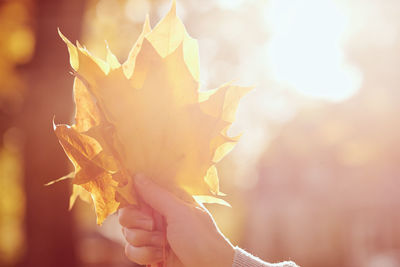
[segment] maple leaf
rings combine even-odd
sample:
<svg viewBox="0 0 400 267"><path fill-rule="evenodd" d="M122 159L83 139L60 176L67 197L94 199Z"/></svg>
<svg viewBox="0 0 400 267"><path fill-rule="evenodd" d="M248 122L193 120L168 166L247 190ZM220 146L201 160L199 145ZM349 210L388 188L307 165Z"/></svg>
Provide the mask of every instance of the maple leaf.
<svg viewBox="0 0 400 267"><path fill-rule="evenodd" d="M121 65L107 45L107 56L105 61L91 55L89 51L78 43L74 45L59 31L61 37L67 45L70 56L70 63L75 73L74 92L76 107L75 124L71 126L65 125L54 125L55 132L62 146L75 168L74 185L74 192L71 198L71 204L81 192L89 192L93 199L99 225L110 214L123 205L137 204L131 174L141 173L181 198L190 201L190 196L201 202L228 204L217 196L222 194L219 189L218 173L215 164L231 151L239 138L228 136L227 132L234 119L239 100L252 88L225 84L216 89L199 93L199 61L197 41L189 36L182 22L176 15L175 1L165 17L152 30L147 17L142 32L125 62Z"/></svg>

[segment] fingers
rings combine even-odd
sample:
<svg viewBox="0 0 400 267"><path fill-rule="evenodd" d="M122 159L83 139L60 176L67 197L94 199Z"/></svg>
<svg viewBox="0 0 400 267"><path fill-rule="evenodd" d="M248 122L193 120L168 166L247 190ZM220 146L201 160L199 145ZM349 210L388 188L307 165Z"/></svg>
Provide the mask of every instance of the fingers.
<svg viewBox="0 0 400 267"><path fill-rule="evenodd" d="M154 222L151 216L140 210L136 208L132 207L124 207L126 208L121 208L118 213L119 221L119 222L123 227L130 228L135 228L144 230L151 231L154 229Z"/></svg>
<svg viewBox="0 0 400 267"><path fill-rule="evenodd" d="M135 176L135 179L134 179L137 191L144 201L153 208L168 219L169 215L173 217L176 213L184 204L183 202L166 190L160 187L153 182L149 179L140 174Z"/></svg>
<svg viewBox="0 0 400 267"><path fill-rule="evenodd" d="M144 247L149 246L154 247L158 247L162 248L165 244L165 240L164 235L162 232L151 232L143 230L137 229L133 229L123 228L124 237L128 243L135 247Z"/></svg>
<svg viewBox="0 0 400 267"><path fill-rule="evenodd" d="M154 214L151 208L143 203L140 207L129 207L121 208L118 213L119 221L123 228L123 233L125 238L128 243L125 248L125 254L130 260L136 263L146 265L157 263L163 261L163 249L166 241L163 232L155 231L155 219L153 219ZM173 197L170 193L160 188L158 188L153 184L156 189L154 191L152 185L148 188L145 183L144 187L148 190L142 196L148 197L147 193L156 194L161 194L161 198L167 201L169 206L172 202L167 199ZM150 206L154 202L149 202ZM150 197L152 201L154 197Z"/></svg>
<svg viewBox="0 0 400 267"><path fill-rule="evenodd" d="M146 265L156 263L162 261L163 257L163 252L162 248L148 247L136 247L129 244L128 243L125 247L125 253L128 258L132 261L142 265Z"/></svg>

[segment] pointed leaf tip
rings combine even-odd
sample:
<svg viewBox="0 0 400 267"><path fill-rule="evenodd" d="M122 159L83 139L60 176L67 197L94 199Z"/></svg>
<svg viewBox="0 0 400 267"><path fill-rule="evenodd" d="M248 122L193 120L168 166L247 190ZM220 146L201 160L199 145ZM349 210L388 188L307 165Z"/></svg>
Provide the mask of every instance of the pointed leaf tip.
<svg viewBox="0 0 400 267"><path fill-rule="evenodd" d="M70 172L70 173L66 175L55 180L49 182L45 184L44 185L44 186L48 186L52 185L61 181L63 181L67 179L73 179L75 174L75 172Z"/></svg>
<svg viewBox="0 0 400 267"><path fill-rule="evenodd" d="M176 15L176 0L172 0L171 7L169 13Z"/></svg>
<svg viewBox="0 0 400 267"><path fill-rule="evenodd" d="M84 48L77 39L76 41L76 47L77 47L82 50L84 50Z"/></svg>
<svg viewBox="0 0 400 267"><path fill-rule="evenodd" d="M55 131L57 127L55 123L55 115L53 115L52 123L53 125L53 130Z"/></svg>
<svg viewBox="0 0 400 267"><path fill-rule="evenodd" d="M70 41L64 36L59 27L57 27L57 31L60 37L61 37L63 41L67 43L68 42Z"/></svg>
<svg viewBox="0 0 400 267"><path fill-rule="evenodd" d="M120 67L121 65L118 59L112 52L107 41L108 40L104 40L106 45L107 54L106 59L106 61L111 69L116 69Z"/></svg>
<svg viewBox="0 0 400 267"><path fill-rule="evenodd" d="M198 202L203 204L207 203L208 204L217 204L229 207L232 207L228 202L220 198L214 197L215 196L203 195L194 195L193 198Z"/></svg>
<svg viewBox="0 0 400 267"><path fill-rule="evenodd" d="M72 68L76 71L78 71L79 67L79 60L77 48L75 46L69 39L64 36L59 28L56 29L58 29L58 33L60 37L64 42L67 46L70 58L70 64Z"/></svg>
<svg viewBox="0 0 400 267"><path fill-rule="evenodd" d="M149 14L146 14L145 21L143 25L143 30L146 34L147 33L151 31L151 26L150 21Z"/></svg>

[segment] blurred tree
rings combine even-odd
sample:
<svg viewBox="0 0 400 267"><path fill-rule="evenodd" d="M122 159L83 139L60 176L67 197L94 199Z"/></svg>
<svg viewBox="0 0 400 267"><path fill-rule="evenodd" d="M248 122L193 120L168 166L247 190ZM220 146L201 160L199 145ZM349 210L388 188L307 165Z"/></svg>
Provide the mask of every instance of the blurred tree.
<svg viewBox="0 0 400 267"><path fill-rule="evenodd" d="M277 260L291 257L301 266L398 266L400 246L400 217L397 211L400 206L399 197L399 166L400 136L399 117L392 114L399 114L398 96L399 92L388 86L378 90L371 82L364 86L358 96L341 103L305 109L284 126L260 159L259 166L260 179L251 192L248 206L255 207L249 216L247 223L248 234L243 242L258 255L266 259ZM371 263L379 257L393 263L375 265ZM379 72L365 68L365 72L371 78ZM399 86L398 80L391 85ZM381 85L386 82L376 79Z"/></svg>
<svg viewBox="0 0 400 267"><path fill-rule="evenodd" d="M17 68L23 65L30 61L33 53L34 45L34 37L31 25L31 15L29 11L31 6L32 0L15 0L13 1L1 1L0 6L0 117L0 228L0 265L12 265L20 261L20 257L24 254L24 232L23 222L25 210L24 192L22 188L22 182L21 167L22 163L21 156L21 135L19 130L12 127L15 114L19 111L21 107L26 86Z"/></svg>
<svg viewBox="0 0 400 267"><path fill-rule="evenodd" d="M76 266L76 260L74 244L74 228L71 215L68 211L68 192L66 183L61 183L50 188L42 186L48 181L61 176L68 172L65 157L54 135L51 124L53 115L56 115L57 120L68 121L71 115L72 105L72 97L71 93L72 77L68 80L67 50L56 34L58 25L72 39L78 39L80 32L85 1L77 0L62 0L58 1L46 0L36 0L34 4L34 11L33 20L35 24L36 46L32 60L22 70L26 75L29 87L26 93L24 105L17 120L19 127L24 131L24 168L26 199L27 204L26 215L26 235L27 251L22 266Z"/></svg>

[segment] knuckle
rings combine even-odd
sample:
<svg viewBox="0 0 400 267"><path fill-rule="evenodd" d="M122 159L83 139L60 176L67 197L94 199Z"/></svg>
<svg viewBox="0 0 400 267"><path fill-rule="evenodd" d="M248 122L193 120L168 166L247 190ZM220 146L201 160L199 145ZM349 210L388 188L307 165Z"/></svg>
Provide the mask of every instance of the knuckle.
<svg viewBox="0 0 400 267"><path fill-rule="evenodd" d="M139 253L141 252L136 248L135 247L128 244L127 244L125 248L125 254L129 260L141 265L145 265L147 263L143 253Z"/></svg>
<svg viewBox="0 0 400 267"><path fill-rule="evenodd" d="M125 233L126 233L125 237L127 242L134 246L139 247L148 245L152 245L152 240L154 233L148 232L144 230L136 229L127 229Z"/></svg>
<svg viewBox="0 0 400 267"><path fill-rule="evenodd" d="M136 227L137 221L142 221L146 218L144 214L138 210L134 208L130 208L126 207L126 208L121 208L118 214L118 220L121 225L125 227L131 227L129 228Z"/></svg>
<svg viewBox="0 0 400 267"><path fill-rule="evenodd" d="M138 232L133 230L128 230L126 233L126 238L127 242L134 246L138 246L142 244L140 236Z"/></svg>
<svg viewBox="0 0 400 267"><path fill-rule="evenodd" d="M125 249L125 253L126 257L129 257L127 258L133 261L135 261L135 258L132 252L131 251L130 244L126 244Z"/></svg>
<svg viewBox="0 0 400 267"><path fill-rule="evenodd" d="M123 226L127 226L128 222L129 222L128 217L127 210L125 209L121 209L118 214L118 219L119 223Z"/></svg>

